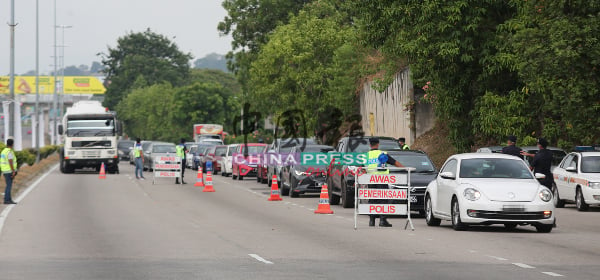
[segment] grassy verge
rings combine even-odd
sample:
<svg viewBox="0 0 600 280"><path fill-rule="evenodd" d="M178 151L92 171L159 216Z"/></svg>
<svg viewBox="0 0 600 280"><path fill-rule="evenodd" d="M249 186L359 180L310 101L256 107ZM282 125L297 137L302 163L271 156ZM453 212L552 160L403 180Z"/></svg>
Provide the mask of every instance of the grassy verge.
<svg viewBox="0 0 600 280"><path fill-rule="evenodd" d="M13 199L17 197L18 193L30 184L37 178L43 174L53 166L59 162L59 157L58 153L55 153L35 164L30 166L29 165L20 167L17 175L13 183L12 193ZM0 188L1 194L4 194L5 188L6 186L4 177L0 181Z"/></svg>

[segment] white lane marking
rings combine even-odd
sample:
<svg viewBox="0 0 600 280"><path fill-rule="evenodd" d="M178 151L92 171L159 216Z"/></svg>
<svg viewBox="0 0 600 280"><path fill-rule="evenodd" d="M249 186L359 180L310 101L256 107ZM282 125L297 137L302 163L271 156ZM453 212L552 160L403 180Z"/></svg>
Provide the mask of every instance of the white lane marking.
<svg viewBox="0 0 600 280"><path fill-rule="evenodd" d="M298 206L298 204L294 203L291 204L294 206Z"/></svg>
<svg viewBox="0 0 600 280"><path fill-rule="evenodd" d="M489 255L486 256L497 260L504 261L508 260L505 258L495 256Z"/></svg>
<svg viewBox="0 0 600 280"><path fill-rule="evenodd" d="M522 268L526 268L531 269L535 268L535 267L522 263L512 263L512 264Z"/></svg>
<svg viewBox="0 0 600 280"><path fill-rule="evenodd" d="M476 253L478 251L473 250L469 250L470 253Z"/></svg>
<svg viewBox="0 0 600 280"><path fill-rule="evenodd" d="M255 259L266 264L273 264L273 262L268 261L256 254L250 254L248 255Z"/></svg>
<svg viewBox="0 0 600 280"><path fill-rule="evenodd" d="M58 167L58 164L57 164L51 168L44 174L39 178L30 186L16 198L16 202L21 202L25 197L28 194L36 188L41 181ZM3 227L6 219L11 210L17 205L11 204L6 207L0 214L0 235L1 237Z"/></svg>
<svg viewBox="0 0 600 280"><path fill-rule="evenodd" d="M541 272L544 274L555 277L562 277L565 275L557 274L559 273L549 272Z"/></svg>

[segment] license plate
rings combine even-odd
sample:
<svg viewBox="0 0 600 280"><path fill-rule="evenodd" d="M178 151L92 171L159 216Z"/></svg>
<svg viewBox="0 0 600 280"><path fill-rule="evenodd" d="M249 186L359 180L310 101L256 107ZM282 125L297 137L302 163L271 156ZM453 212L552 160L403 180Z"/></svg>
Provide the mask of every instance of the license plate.
<svg viewBox="0 0 600 280"><path fill-rule="evenodd" d="M413 203L417 203L418 201L417 196L410 196L410 202Z"/></svg>
<svg viewBox="0 0 600 280"><path fill-rule="evenodd" d="M503 207L503 211L508 212L523 212L525 211L525 207L521 205L504 205Z"/></svg>

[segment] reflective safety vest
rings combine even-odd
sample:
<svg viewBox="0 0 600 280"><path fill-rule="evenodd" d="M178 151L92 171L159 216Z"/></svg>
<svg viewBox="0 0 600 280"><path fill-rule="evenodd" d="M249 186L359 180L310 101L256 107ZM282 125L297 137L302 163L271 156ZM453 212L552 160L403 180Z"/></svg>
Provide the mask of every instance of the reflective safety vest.
<svg viewBox="0 0 600 280"><path fill-rule="evenodd" d="M0 169L2 173L8 173L12 171L8 158L11 153L13 158L13 160L12 158L14 170L16 171L17 161L17 159L15 155L14 156L14 151L10 148L6 148L4 149L3 149L0 155Z"/></svg>
<svg viewBox="0 0 600 280"><path fill-rule="evenodd" d="M379 167L385 167L385 163L383 163L383 166L379 166L379 164L378 159L380 155L384 153L380 150L372 150L368 152L367 166L367 172L370 174L389 174L389 170L385 170L379 171L376 169Z"/></svg>
<svg viewBox="0 0 600 280"><path fill-rule="evenodd" d="M403 150L410 150L410 147L406 144L405 143L402 147Z"/></svg>
<svg viewBox="0 0 600 280"><path fill-rule="evenodd" d="M178 156L182 159L184 159L185 155L184 151L185 147L183 144L180 144L176 146L176 150L177 156Z"/></svg>
<svg viewBox="0 0 600 280"><path fill-rule="evenodd" d="M136 158L141 157L141 152L142 148L140 143L140 145L136 144L133 149L135 159Z"/></svg>

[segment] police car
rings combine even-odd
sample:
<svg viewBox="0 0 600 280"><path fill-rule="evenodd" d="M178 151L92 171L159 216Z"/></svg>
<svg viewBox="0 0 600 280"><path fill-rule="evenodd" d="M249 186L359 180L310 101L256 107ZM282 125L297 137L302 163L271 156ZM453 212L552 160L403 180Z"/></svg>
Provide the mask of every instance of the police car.
<svg viewBox="0 0 600 280"><path fill-rule="evenodd" d="M554 198L555 207L564 207L565 202L574 203L579 211L587 211L590 205L600 205L600 147L591 147L577 147L575 152L569 153L562 161L558 167L553 170L554 182L553 188Z"/></svg>

